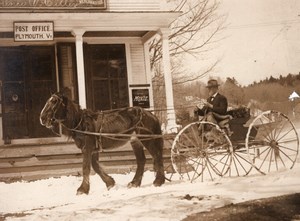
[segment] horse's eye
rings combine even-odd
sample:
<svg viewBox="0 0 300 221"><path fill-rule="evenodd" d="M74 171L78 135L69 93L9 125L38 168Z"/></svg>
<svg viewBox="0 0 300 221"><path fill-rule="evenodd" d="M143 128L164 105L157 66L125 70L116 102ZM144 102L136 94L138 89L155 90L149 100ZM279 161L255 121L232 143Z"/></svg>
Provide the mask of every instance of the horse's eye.
<svg viewBox="0 0 300 221"><path fill-rule="evenodd" d="M51 99L50 101L51 105L56 105L58 101L58 100L54 98L55 99Z"/></svg>

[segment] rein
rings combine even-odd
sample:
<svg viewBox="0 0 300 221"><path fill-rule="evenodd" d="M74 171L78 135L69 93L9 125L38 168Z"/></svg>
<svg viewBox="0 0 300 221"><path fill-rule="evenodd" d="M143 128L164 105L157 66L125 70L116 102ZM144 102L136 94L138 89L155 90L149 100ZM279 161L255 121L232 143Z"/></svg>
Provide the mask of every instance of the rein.
<svg viewBox="0 0 300 221"><path fill-rule="evenodd" d="M139 138L145 138L140 140L148 140L162 138L163 135L153 134L132 134L118 133L119 134L114 133L110 133L96 132L85 131L73 129L66 128L69 130L73 132L81 133L82 134L96 136L108 138L114 140L128 140L126 139L119 139L116 137L126 137L126 138L130 137L135 136ZM139 129L143 129L145 128L139 127Z"/></svg>

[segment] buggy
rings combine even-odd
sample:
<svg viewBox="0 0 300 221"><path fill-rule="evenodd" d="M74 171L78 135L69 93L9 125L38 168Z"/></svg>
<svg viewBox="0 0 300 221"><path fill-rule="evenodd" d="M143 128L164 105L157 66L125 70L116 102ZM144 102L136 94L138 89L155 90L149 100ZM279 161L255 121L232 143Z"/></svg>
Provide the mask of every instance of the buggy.
<svg viewBox="0 0 300 221"><path fill-rule="evenodd" d="M299 138L296 128L287 116L280 112L271 110L260 113L257 117L251 117L249 108L243 107L228 112L228 122L233 133L232 135L228 135L223 128L216 124L201 120L189 124L179 131L172 144L171 153L171 160L174 170L179 174L181 178L193 181L198 178L202 180L209 179L213 179L220 176L241 176L248 175L252 170L257 171L263 174L282 170L286 168L292 168L296 162L299 149Z"/></svg>

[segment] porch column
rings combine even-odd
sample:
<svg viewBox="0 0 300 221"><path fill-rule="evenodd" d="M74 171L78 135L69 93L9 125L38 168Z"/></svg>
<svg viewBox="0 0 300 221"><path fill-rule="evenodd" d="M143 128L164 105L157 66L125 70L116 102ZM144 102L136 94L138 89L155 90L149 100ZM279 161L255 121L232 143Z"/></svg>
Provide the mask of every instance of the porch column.
<svg viewBox="0 0 300 221"><path fill-rule="evenodd" d="M76 39L76 52L77 70L77 74L78 88L79 100L79 104L84 110L86 107L86 97L85 78L84 66L83 49L83 35L85 32L85 30L79 29L72 31Z"/></svg>
<svg viewBox="0 0 300 221"><path fill-rule="evenodd" d="M166 95L167 115L167 123L166 128L167 132L177 132L178 125L176 123L176 119L174 106L173 93L171 70L170 64L171 64L170 60L169 41L169 36L170 30L166 28L167 29L160 29L160 33L162 38L162 53L163 67L164 75L165 87Z"/></svg>

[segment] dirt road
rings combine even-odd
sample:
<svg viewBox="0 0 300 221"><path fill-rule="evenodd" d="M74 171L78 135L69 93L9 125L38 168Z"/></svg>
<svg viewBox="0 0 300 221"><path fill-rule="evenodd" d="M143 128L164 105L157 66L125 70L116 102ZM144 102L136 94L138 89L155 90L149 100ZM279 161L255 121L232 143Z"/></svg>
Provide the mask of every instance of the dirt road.
<svg viewBox="0 0 300 221"><path fill-rule="evenodd" d="M237 204L231 204L220 208L205 212L194 214L184 219L183 221L300 221L300 193L282 196L277 197L255 200Z"/></svg>

